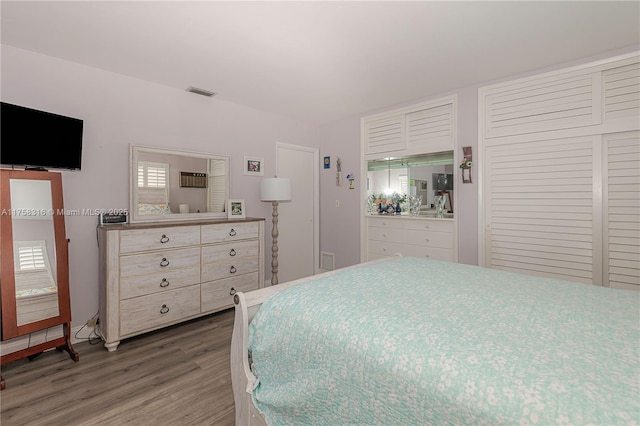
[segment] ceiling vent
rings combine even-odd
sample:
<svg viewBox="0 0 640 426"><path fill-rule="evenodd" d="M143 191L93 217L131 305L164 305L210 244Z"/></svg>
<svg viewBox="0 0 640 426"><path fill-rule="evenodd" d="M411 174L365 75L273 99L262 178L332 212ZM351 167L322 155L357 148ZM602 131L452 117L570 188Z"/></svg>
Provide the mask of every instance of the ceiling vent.
<svg viewBox="0 0 640 426"><path fill-rule="evenodd" d="M208 97L212 97L216 95L216 93L199 88L191 86L189 86L186 90L186 91L194 93L200 95Z"/></svg>

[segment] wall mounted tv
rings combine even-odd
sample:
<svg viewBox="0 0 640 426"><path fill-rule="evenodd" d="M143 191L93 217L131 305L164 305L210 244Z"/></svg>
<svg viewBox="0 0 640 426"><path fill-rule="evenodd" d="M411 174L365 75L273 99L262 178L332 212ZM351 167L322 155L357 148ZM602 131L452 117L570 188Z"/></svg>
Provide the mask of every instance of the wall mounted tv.
<svg viewBox="0 0 640 426"><path fill-rule="evenodd" d="M83 126L82 120L11 104L0 101L0 165L23 166L30 169L45 169L49 168L66 169L81 169Z"/></svg>

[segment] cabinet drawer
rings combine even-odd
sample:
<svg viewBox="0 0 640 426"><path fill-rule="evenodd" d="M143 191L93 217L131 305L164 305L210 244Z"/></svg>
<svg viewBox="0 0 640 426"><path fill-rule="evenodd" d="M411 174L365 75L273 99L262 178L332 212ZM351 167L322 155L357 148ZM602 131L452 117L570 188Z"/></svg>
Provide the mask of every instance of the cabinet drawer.
<svg viewBox="0 0 640 426"><path fill-rule="evenodd" d="M235 258L231 261L224 261L208 263L203 264L201 278L203 282L233 277L257 271L258 270L259 262L257 257L247 257L245 258Z"/></svg>
<svg viewBox="0 0 640 426"><path fill-rule="evenodd" d="M451 249L453 248L453 234L444 232L420 231L408 231L406 234L406 243L410 245Z"/></svg>
<svg viewBox="0 0 640 426"><path fill-rule="evenodd" d="M150 330L200 314L200 286L196 285L180 289L163 292L156 294L124 300L120 302L120 333L121 337L134 333Z"/></svg>
<svg viewBox="0 0 640 426"><path fill-rule="evenodd" d="M402 223L404 222L398 218L378 217L368 217L368 226L377 228L398 229L403 229Z"/></svg>
<svg viewBox="0 0 640 426"><path fill-rule="evenodd" d="M249 257L258 257L258 240L254 241L242 241L210 246L206 246L202 248L202 264L226 261L233 263L237 259Z"/></svg>
<svg viewBox="0 0 640 426"><path fill-rule="evenodd" d="M120 278L131 276L148 274L175 270L193 266L200 264L200 248L187 248L185 249L160 251L152 253L123 256L120 259Z"/></svg>
<svg viewBox="0 0 640 426"><path fill-rule="evenodd" d="M245 239L258 238L259 230L259 222L247 222L245 223L215 224L202 226L202 244L221 242Z"/></svg>
<svg viewBox="0 0 640 426"><path fill-rule="evenodd" d="M438 260L453 262L454 261L453 250L451 249L446 249L430 247L424 247L408 245L404 249L404 255L409 256L424 258L428 258Z"/></svg>
<svg viewBox="0 0 640 426"><path fill-rule="evenodd" d="M385 256L393 256L399 253L404 253L404 244L394 243L381 242L373 240L369 240L368 243L368 253L380 255Z"/></svg>
<svg viewBox="0 0 640 426"><path fill-rule="evenodd" d="M368 227L368 239L383 242L404 243L404 231L397 229L389 229L373 227Z"/></svg>
<svg viewBox="0 0 640 426"><path fill-rule="evenodd" d="M200 226L177 226L175 227L167 227L132 230L125 230L120 232L120 253L127 253L163 249L161 250L196 245L200 243Z"/></svg>
<svg viewBox="0 0 640 426"><path fill-rule="evenodd" d="M254 272L240 276L215 281L202 284L201 289L202 312L206 312L219 309L233 305L233 294L239 291L245 292L257 289L259 287L258 272Z"/></svg>
<svg viewBox="0 0 640 426"><path fill-rule="evenodd" d="M200 283L200 264L186 268L175 269L144 275L132 276L121 278L120 283L120 300L176 289Z"/></svg>
<svg viewBox="0 0 640 426"><path fill-rule="evenodd" d="M433 220L423 219L419 219L415 220L406 220L404 228L410 230L425 230L441 232L446 232L453 233L453 221L437 219Z"/></svg>

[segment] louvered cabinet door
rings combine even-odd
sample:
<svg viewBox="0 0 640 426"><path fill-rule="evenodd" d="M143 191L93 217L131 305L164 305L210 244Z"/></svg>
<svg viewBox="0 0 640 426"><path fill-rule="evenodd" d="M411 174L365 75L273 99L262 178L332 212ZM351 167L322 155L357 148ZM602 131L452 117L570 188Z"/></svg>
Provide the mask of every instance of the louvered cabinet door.
<svg viewBox="0 0 640 426"><path fill-rule="evenodd" d="M603 71L603 90L604 94L603 103L603 114L605 122L609 122L620 119L629 118L637 120L640 115L640 63L638 63L637 58L632 63Z"/></svg>
<svg viewBox="0 0 640 426"><path fill-rule="evenodd" d="M453 104L447 104L417 111L407 114L405 119L406 127L407 146L406 148L407 154L418 154L449 151L454 150L453 137L454 125Z"/></svg>
<svg viewBox="0 0 640 426"><path fill-rule="evenodd" d="M626 132L604 135L603 139L605 154L605 183L603 187L603 208L605 216L604 239L605 252L604 283L608 282L610 287L636 290L640 289L640 132Z"/></svg>
<svg viewBox="0 0 640 426"><path fill-rule="evenodd" d="M594 161L594 151L600 138L590 136L490 146L486 148L485 215L485 266L510 271L593 284L594 276L601 278L601 249L594 247L593 226L595 220L593 199Z"/></svg>
<svg viewBox="0 0 640 426"><path fill-rule="evenodd" d="M518 81L509 86L504 86L487 95L484 100L485 116L485 138L491 138L535 133L594 125L601 123L601 91L602 77L600 72L585 73L581 72L563 75Z"/></svg>
<svg viewBox="0 0 640 426"><path fill-rule="evenodd" d="M378 154L383 154L389 152L402 150L406 148L405 133L405 117L403 114L390 117L365 121L363 125L364 145L365 155Z"/></svg>

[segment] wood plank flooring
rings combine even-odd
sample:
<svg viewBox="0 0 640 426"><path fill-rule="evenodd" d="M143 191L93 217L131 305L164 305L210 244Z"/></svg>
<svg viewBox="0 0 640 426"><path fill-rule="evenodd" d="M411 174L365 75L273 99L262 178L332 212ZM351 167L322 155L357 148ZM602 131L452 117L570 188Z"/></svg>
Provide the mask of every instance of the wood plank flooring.
<svg viewBox="0 0 640 426"><path fill-rule="evenodd" d="M28 425L177 425L233 425L235 416L230 371L230 346L234 315L231 309L219 313L122 341L116 352L109 353L101 343L94 345L85 342L73 345L80 355L80 362L74 363L66 352L48 351L31 361L24 359L2 366L2 374L6 381L7 388L0 393L1 426Z"/></svg>

